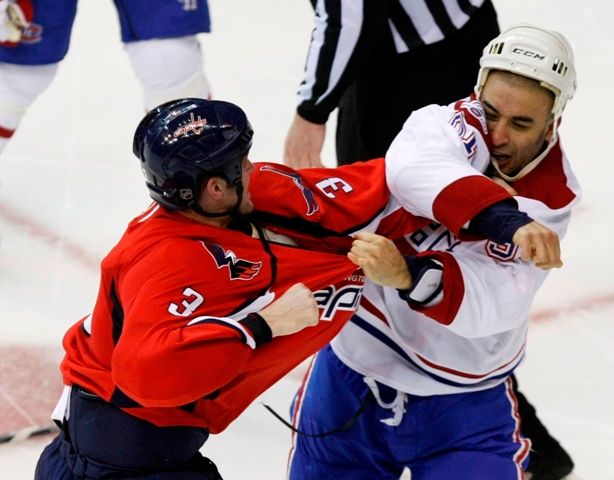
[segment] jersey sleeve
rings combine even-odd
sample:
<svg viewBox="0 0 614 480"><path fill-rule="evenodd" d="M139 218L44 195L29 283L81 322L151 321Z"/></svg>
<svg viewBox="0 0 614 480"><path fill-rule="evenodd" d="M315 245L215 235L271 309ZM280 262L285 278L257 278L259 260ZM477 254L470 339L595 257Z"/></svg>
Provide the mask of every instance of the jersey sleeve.
<svg viewBox="0 0 614 480"><path fill-rule="evenodd" d="M296 170L281 164L267 163L258 163L250 180L250 192L256 211L256 217L278 225L295 226L297 230L308 230L321 237L329 235L344 235L351 233L372 222L387 208L390 196L385 180L384 165L383 158L336 168L313 168Z"/></svg>
<svg viewBox="0 0 614 480"><path fill-rule="evenodd" d="M386 180L391 193L404 208L413 214L438 221L458 236L463 227L477 214L488 206L511 197L509 193L482 174L489 164L488 136L482 110L478 102L469 100L461 102L453 108L433 105L416 111L410 116L393 142L386 156Z"/></svg>
<svg viewBox="0 0 614 480"><path fill-rule="evenodd" d="M252 334L232 314L239 299L262 304L265 299L246 281L231 281L226 269L220 269L200 241L184 241L156 248L147 258L140 261L122 279L117 286L115 310L121 309L123 328L112 357L112 371L116 385L131 398L145 406L175 406L185 404L211 394L231 380L249 359L255 346ZM176 265L187 266L180 269Z"/></svg>

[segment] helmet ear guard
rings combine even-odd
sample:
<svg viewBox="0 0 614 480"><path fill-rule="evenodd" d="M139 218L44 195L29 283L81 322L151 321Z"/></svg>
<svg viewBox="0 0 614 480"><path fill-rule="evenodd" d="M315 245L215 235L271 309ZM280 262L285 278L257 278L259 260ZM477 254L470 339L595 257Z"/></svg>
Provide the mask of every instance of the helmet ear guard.
<svg viewBox="0 0 614 480"><path fill-rule="evenodd" d="M194 202L198 201L199 187L194 184L194 179L189 176L179 172L159 186L146 181L146 184L151 193L156 194L156 201L169 210L182 210L190 208Z"/></svg>
<svg viewBox="0 0 614 480"><path fill-rule="evenodd" d="M485 47L480 62L480 69L475 89L478 98L491 70L502 70L537 80L545 88L553 92L555 96L552 112L556 122L561 115L567 103L575 93L577 81L572 48L566 38L561 33L527 24L519 24L510 27L493 40Z"/></svg>

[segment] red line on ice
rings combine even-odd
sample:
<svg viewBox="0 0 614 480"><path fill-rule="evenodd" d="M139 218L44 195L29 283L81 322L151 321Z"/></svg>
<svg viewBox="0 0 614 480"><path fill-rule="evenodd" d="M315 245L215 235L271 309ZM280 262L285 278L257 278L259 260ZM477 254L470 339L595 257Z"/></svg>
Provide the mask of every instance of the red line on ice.
<svg viewBox="0 0 614 480"><path fill-rule="evenodd" d="M22 228L32 237L52 247L56 247L65 253L74 261L89 269L98 270L100 262L99 258L88 251L76 242L60 235L51 229L37 222L5 204L0 202L0 216L6 221L14 226Z"/></svg>

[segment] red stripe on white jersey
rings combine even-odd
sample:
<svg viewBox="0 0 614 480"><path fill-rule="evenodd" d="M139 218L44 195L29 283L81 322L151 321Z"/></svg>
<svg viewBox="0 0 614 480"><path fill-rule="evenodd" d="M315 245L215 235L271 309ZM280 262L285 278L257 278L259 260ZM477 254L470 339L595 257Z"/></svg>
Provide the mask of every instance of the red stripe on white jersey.
<svg viewBox="0 0 614 480"><path fill-rule="evenodd" d="M386 326L390 327L390 326L384 314L371 302L363 295L360 302L360 306L372 315L383 322Z"/></svg>
<svg viewBox="0 0 614 480"><path fill-rule="evenodd" d="M425 365L433 369L453 375L470 379L483 379L508 367L517 360L525 350L525 344L523 344L519 351L514 356L509 362L499 366L492 370L483 374L474 374L457 370L437 364L417 354L416 355Z"/></svg>

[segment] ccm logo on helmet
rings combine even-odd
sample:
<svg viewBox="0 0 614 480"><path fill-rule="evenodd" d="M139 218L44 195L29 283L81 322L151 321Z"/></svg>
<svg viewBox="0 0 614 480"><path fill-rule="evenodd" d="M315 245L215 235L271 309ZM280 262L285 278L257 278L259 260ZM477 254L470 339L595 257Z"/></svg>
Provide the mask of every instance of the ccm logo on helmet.
<svg viewBox="0 0 614 480"><path fill-rule="evenodd" d="M540 60L544 60L546 58L545 55L539 54L539 53L528 50L523 49L523 48L516 47L512 49L512 53L513 53L533 58Z"/></svg>

